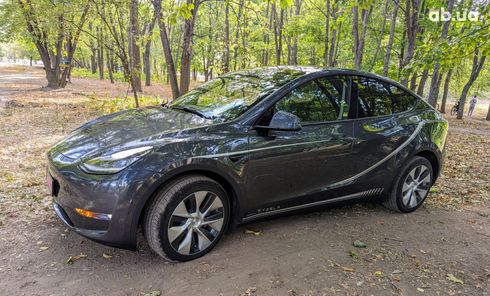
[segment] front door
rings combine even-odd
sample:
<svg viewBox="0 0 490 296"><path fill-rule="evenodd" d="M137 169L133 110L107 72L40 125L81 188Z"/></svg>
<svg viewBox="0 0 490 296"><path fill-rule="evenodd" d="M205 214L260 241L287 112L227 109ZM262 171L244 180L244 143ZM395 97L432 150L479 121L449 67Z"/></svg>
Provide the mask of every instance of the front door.
<svg viewBox="0 0 490 296"><path fill-rule="evenodd" d="M347 178L355 173L355 168L351 160L353 140L353 121L349 119L349 106L348 81L341 76L331 78L318 78L305 83L292 90L282 98L268 111L259 120L261 125L267 125L273 113L277 111L283 111L291 113L299 117L301 121L302 129L298 131L269 131L251 130L250 141L250 156L248 166L248 198L245 212L245 216L252 216L256 214L329 198L324 193L329 184L335 183Z"/></svg>

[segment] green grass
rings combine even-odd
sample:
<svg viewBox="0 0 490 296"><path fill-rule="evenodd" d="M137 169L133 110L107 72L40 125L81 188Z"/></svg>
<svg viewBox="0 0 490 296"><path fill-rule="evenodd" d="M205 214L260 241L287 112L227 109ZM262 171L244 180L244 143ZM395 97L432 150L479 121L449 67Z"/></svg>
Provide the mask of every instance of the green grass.
<svg viewBox="0 0 490 296"><path fill-rule="evenodd" d="M72 77L85 78L99 78L99 76L98 72L94 73L91 72L91 70L83 68L75 68L77 67L73 68L71 73ZM121 82L125 82L124 76L122 72L114 72L113 75L115 81ZM104 78L108 80L109 78L109 74L107 70L105 70L104 73Z"/></svg>
<svg viewBox="0 0 490 296"><path fill-rule="evenodd" d="M83 78L94 78L98 80L99 76L98 72L94 73L92 73L90 69L89 69L74 67L71 73L72 77ZM152 83L162 84L162 85L167 83L163 77L154 74L151 78ZM115 81L122 82L126 82L124 78L124 76L122 72L113 72L113 76ZM105 80L109 80L109 75L107 70L105 70L104 73L104 78ZM143 83L145 75L143 73L142 78Z"/></svg>
<svg viewBox="0 0 490 296"><path fill-rule="evenodd" d="M133 97L121 97L106 99L93 96L85 105L86 108L92 111L96 111L102 115L104 115L129 109L136 107L135 101ZM142 96L138 99L140 107L150 106L154 106L159 105L166 102L166 100L159 97L153 96Z"/></svg>

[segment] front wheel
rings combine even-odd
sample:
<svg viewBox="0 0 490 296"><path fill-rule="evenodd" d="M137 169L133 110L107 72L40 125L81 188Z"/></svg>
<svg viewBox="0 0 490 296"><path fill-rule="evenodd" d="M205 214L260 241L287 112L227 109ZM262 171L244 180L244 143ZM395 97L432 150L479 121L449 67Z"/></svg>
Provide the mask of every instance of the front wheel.
<svg viewBox="0 0 490 296"><path fill-rule="evenodd" d="M421 206L428 194L433 182L433 172L431 163L425 158L416 156L407 163L402 169L395 182L394 186L390 195L384 203L385 206L395 211L406 213L414 211Z"/></svg>
<svg viewBox="0 0 490 296"><path fill-rule="evenodd" d="M226 192L218 183L211 179L203 176L188 176L175 180L163 188L150 205L147 211L144 223L145 236L151 248L162 257L173 260L184 261L193 260L206 254L215 246L223 234L229 219L229 204Z"/></svg>

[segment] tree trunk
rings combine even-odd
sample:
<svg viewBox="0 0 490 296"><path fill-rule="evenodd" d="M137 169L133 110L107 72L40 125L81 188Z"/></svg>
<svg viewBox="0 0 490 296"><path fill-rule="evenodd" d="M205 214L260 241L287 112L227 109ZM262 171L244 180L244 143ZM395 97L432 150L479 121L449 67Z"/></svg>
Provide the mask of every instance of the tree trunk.
<svg viewBox="0 0 490 296"><path fill-rule="evenodd" d="M247 30L242 29L248 27L247 20L248 22L247 15L248 14L243 14L243 26L240 28L239 28L241 31L241 38L243 51L242 56L243 56L242 61L242 68L247 68L247 64L248 56L247 51L248 49L246 41L247 37Z"/></svg>
<svg viewBox="0 0 490 296"><path fill-rule="evenodd" d="M424 69L421 76L417 91L417 93L419 96L423 96L425 86L428 76L429 73L427 69Z"/></svg>
<svg viewBox="0 0 490 296"><path fill-rule="evenodd" d="M377 58L380 50L381 49L381 45L383 38L386 24L387 16L389 5L390 1L386 1L382 15L383 19L380 31L378 41L377 39L377 44L373 60L369 69L368 72L372 72L373 69L376 63Z"/></svg>
<svg viewBox="0 0 490 296"><path fill-rule="evenodd" d="M406 6L405 13L406 25L407 43L406 50L401 61L400 70L402 74L401 84L407 87L408 79L408 75L403 72L404 68L410 63L414 55L416 42L416 36L418 29L418 15L420 3L420 0L406 0Z"/></svg>
<svg viewBox="0 0 490 296"><path fill-rule="evenodd" d="M236 18L237 18L237 23L234 42L234 51L233 58L234 64L233 69L236 70L237 70L238 64L238 49L239 35L240 31L239 29L241 26L241 17L244 4L244 0L240 0L239 2L239 6Z"/></svg>
<svg viewBox="0 0 490 296"><path fill-rule="evenodd" d="M225 50L223 58L224 58L223 65L223 72L225 73L229 72L230 51L230 44L229 23L229 11L230 5L229 0L226 0L225 9L225 41L224 39L225 45ZM207 82L207 70L205 76Z"/></svg>
<svg viewBox="0 0 490 296"><path fill-rule="evenodd" d="M359 68L360 70L363 58L364 48L368 24L368 20L373 8L372 4L369 10L367 10L363 9L361 14L362 16L362 27L361 34L359 42L359 49L358 47L359 55Z"/></svg>
<svg viewBox="0 0 490 296"><path fill-rule="evenodd" d="M266 67L269 63L269 53L270 37L269 32L272 31L273 17L273 13L272 13L270 1L268 0L267 3L266 12L266 16L265 16L268 21L268 24L267 29L263 36L265 47L263 54L263 58L262 65Z"/></svg>
<svg viewBox="0 0 490 296"><path fill-rule="evenodd" d="M110 81L113 85L114 81L113 72L113 60L111 56L111 49L107 49L109 50L106 50L106 54L107 64L108 73Z"/></svg>
<svg viewBox="0 0 490 296"><path fill-rule="evenodd" d="M337 37L340 33L340 28L341 24L339 24L339 28L333 27L331 36L332 34L330 45L328 60L328 66L330 67L334 67L336 63L336 51ZM333 6L330 8L332 20L334 23L337 19L338 1L340 0L335 0Z"/></svg>
<svg viewBox="0 0 490 296"><path fill-rule="evenodd" d="M489 103L489 107L486 118L487 121L490 121L490 105Z"/></svg>
<svg viewBox="0 0 490 296"><path fill-rule="evenodd" d="M293 43L291 51L291 59L292 59L291 63L295 65L299 64L298 63L298 56L297 58L298 50L298 37L296 33L295 36L293 38ZM300 14L301 4L302 4L302 0L295 0L295 12L294 14L296 18L298 18ZM330 0L326 0L328 1Z"/></svg>
<svg viewBox="0 0 490 296"><path fill-rule="evenodd" d="M180 82L179 95L182 95L188 92L190 83L190 75L192 54L193 46L192 41L193 43L192 37L193 38L195 22L197 17L197 12L200 4L200 0L187 0L187 4L195 4L191 12L191 17L185 20L183 41L182 48L181 65L180 78Z"/></svg>
<svg viewBox="0 0 490 296"><path fill-rule="evenodd" d="M474 82L478 77L480 72L483 67L486 57L483 53L480 57L479 52L479 50L475 50L473 61L472 71L469 78L462 91L461 95L459 99L460 105L457 115L457 119L462 119L464 112L464 108L466 100L466 98L470 89Z"/></svg>
<svg viewBox="0 0 490 296"><path fill-rule="evenodd" d="M352 9L353 17L353 37L354 41L353 44L354 62L354 66L358 71L361 67L363 56L364 43L367 30L367 25L368 19L372 9L372 5L369 10L363 9L361 11L361 22L362 20L361 34L359 34L359 8L356 4Z"/></svg>
<svg viewBox="0 0 490 296"><path fill-rule="evenodd" d="M353 38L353 44L354 64L354 68L358 70L360 69L360 65L359 46L359 15L358 11L359 9L357 5L356 5L352 7L353 18L352 21L353 28L352 26Z"/></svg>
<svg viewBox="0 0 490 296"><path fill-rule="evenodd" d="M94 43L94 38L90 38L90 42L91 58L90 56L91 62L91 73L94 74L97 72L97 67L98 69L97 62L97 49ZM92 34L92 23L90 23L89 26L89 30Z"/></svg>
<svg viewBox="0 0 490 296"><path fill-rule="evenodd" d="M417 73L415 73L417 72L413 73L411 78L410 81L410 90L415 91L417 79Z"/></svg>
<svg viewBox="0 0 490 296"><path fill-rule="evenodd" d="M133 83L134 90L138 92L142 92L141 75L141 59L140 46L139 17L139 4L138 0L130 0L129 33L129 49L130 71L130 76Z"/></svg>
<svg viewBox="0 0 490 296"><path fill-rule="evenodd" d="M162 18L162 13L161 8L162 0L154 0L153 2L156 18L158 22L159 29L160 33L160 37L167 67L167 73L172 92L172 98L175 99L179 96L179 87L177 82L177 78L174 61L173 60L172 53L168 36L168 33L165 22Z"/></svg>
<svg viewBox="0 0 490 296"><path fill-rule="evenodd" d="M440 75L439 74L440 68L441 66L439 61L437 61L434 67L434 70L432 74L431 84L430 86L428 98L428 103L435 107L437 104L438 94L441 81L439 79ZM450 20L444 22L443 28L440 41L443 41L447 39L448 29L449 31ZM448 0L447 5L447 11L451 14L453 10L454 0Z"/></svg>
<svg viewBox="0 0 490 296"><path fill-rule="evenodd" d="M440 112L442 113L446 113L446 105L448 94L450 81L452 73L453 70L451 68L447 73L446 75L443 92L443 95L441 103Z"/></svg>
<svg viewBox="0 0 490 296"><path fill-rule="evenodd" d="M278 20L276 6L277 5L273 4L274 26L274 33L275 47L276 65L280 65L281 63L282 51L282 33L283 25L284 13L284 9L280 7L280 15Z"/></svg>
<svg viewBox="0 0 490 296"><path fill-rule="evenodd" d="M337 32L337 36L336 41L334 53L332 62L332 66L335 67L337 66L337 61L339 54L340 43L341 39L342 30L342 23L340 23L339 26L339 28Z"/></svg>
<svg viewBox="0 0 490 296"><path fill-rule="evenodd" d="M329 37L330 23L329 25L330 17L330 0L326 0L326 5L325 24L325 37L324 56L324 65L327 66L329 65L329 56L330 58L329 49Z"/></svg>
<svg viewBox="0 0 490 296"><path fill-rule="evenodd" d="M104 60L103 53L104 55L103 48L103 39L102 30L97 27L96 26L97 38L97 61L99 73L99 79L102 80L104 79Z"/></svg>
<svg viewBox="0 0 490 296"><path fill-rule="evenodd" d="M147 30L145 33L146 38L145 48L143 56L143 63L145 78L145 86L150 86L151 84L151 64L150 59L151 51L151 47L153 31L156 20L156 15L155 13L150 23L147 28Z"/></svg>

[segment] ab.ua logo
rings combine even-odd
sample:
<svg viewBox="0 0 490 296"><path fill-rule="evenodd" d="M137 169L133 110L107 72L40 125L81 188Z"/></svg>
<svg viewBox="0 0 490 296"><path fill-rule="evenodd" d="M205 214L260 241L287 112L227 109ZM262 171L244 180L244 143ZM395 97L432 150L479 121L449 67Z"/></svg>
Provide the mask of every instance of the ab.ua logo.
<svg viewBox="0 0 490 296"><path fill-rule="evenodd" d="M466 10L460 11L456 11L452 13L448 11L446 11L442 8L438 10L431 10L429 13L429 20L430 20L434 22L438 22L445 21L443 22L452 21L478 21L480 18L480 13L477 11L470 11Z"/></svg>

